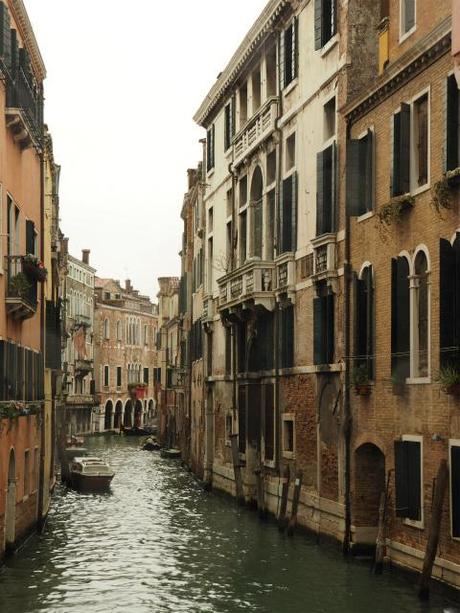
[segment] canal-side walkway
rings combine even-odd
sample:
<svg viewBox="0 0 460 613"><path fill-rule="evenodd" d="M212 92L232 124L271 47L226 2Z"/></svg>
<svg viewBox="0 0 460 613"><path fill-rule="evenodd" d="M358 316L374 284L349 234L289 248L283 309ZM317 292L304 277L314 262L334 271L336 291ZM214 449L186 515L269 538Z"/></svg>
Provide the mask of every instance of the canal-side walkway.
<svg viewBox="0 0 460 613"><path fill-rule="evenodd" d="M222 613L252 612L269 613L422 613L441 612L449 605L436 596L429 605L420 604L416 595L416 586L397 573L388 571L381 577L374 576L364 564L344 561L336 548L318 544L301 533L291 539L280 534L275 524L258 522L257 514L238 507L231 499L203 491L198 482L176 462L161 459L159 455L138 450L139 441L116 436L92 439L88 442L91 452L107 458L116 470L111 493L104 495L82 495L59 486L45 533L30 540L20 554L7 562L0 575L0 612L5 613L149 613L153 612Z"/></svg>

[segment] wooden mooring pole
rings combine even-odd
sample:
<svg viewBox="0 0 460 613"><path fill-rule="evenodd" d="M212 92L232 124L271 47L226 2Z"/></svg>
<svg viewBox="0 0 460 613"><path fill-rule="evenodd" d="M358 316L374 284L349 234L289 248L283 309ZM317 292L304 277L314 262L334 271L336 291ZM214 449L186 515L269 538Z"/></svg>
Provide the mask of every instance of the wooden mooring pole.
<svg viewBox="0 0 460 613"><path fill-rule="evenodd" d="M379 508L379 515L378 532L376 542L376 547L374 563L374 574L382 574L383 570L384 557L385 553L385 531L387 512L387 508L389 497L389 490L392 471L389 471L387 477L385 491L381 493Z"/></svg>
<svg viewBox="0 0 460 613"><path fill-rule="evenodd" d="M287 533L289 536L293 536L297 523L297 516L301 490L303 474L299 472L296 477L294 485L294 489L293 498L292 504L291 517L288 524Z"/></svg>
<svg viewBox="0 0 460 613"><path fill-rule="evenodd" d="M262 470L259 468L253 472L256 476L257 496L257 506L259 518L264 521L267 517L267 512L265 504L264 478Z"/></svg>
<svg viewBox="0 0 460 613"><path fill-rule="evenodd" d="M286 516L289 489L290 475L289 466L287 466L284 471L282 488L280 509L278 519L278 526L280 531L285 531L287 523Z"/></svg>
<svg viewBox="0 0 460 613"><path fill-rule="evenodd" d="M430 526L422 574L419 589L419 598L424 601L429 600L431 576L439 542L444 497L447 487L449 476L447 462L444 458L440 464L437 475L434 493Z"/></svg>
<svg viewBox="0 0 460 613"><path fill-rule="evenodd" d="M243 487L240 461L239 457L238 436L237 434L231 434L230 437L231 441L232 459L234 471L236 492L236 496L237 500L240 505L244 505L245 501Z"/></svg>

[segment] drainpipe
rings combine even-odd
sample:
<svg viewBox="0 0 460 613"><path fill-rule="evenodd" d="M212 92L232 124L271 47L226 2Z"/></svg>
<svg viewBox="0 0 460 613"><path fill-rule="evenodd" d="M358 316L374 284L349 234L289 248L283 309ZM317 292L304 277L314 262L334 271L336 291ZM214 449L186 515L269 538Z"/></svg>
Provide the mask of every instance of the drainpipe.
<svg viewBox="0 0 460 613"><path fill-rule="evenodd" d="M343 553L345 556L349 554L351 541L351 494L350 490L351 474L351 448L352 418L350 402L350 351L351 347L350 336L351 292L351 276L352 272L351 265L350 232L350 218L345 204L345 232L344 255L344 353L345 357L344 362L345 367L343 396L344 398L344 440L345 468L344 473L345 481L344 485L345 489L344 495L345 499L345 528L343 544ZM346 142L350 140L351 125L347 120L346 133Z"/></svg>

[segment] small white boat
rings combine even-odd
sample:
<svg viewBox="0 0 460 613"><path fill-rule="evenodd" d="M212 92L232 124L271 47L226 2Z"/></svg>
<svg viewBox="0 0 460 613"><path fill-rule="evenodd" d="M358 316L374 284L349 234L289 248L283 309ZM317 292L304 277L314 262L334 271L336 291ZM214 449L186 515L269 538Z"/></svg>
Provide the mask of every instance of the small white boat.
<svg viewBox="0 0 460 613"><path fill-rule="evenodd" d="M74 457L70 464L69 470L70 472L70 484L76 489L83 491L98 491L108 489L114 476L114 472L109 464L97 457Z"/></svg>

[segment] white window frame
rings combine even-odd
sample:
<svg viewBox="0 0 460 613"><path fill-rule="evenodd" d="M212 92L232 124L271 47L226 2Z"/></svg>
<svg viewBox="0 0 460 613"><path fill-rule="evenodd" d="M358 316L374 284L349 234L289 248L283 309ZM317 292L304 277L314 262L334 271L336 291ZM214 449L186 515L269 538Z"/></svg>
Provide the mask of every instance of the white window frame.
<svg viewBox="0 0 460 613"><path fill-rule="evenodd" d="M295 413L283 413L282 416L282 430L281 434L282 444L282 454L283 458L290 459L295 459L295 450L296 432ZM289 450L285 449L285 422L292 422L293 426L293 449Z"/></svg>
<svg viewBox="0 0 460 613"><path fill-rule="evenodd" d="M416 442L420 444L420 463L421 495L420 493L421 498L420 502L421 516L421 520L412 520L404 517L403 524L422 530L425 528L424 521L424 476L423 463L424 457L423 440L423 436L419 435L404 435L401 437L401 441Z"/></svg>
<svg viewBox="0 0 460 613"><path fill-rule="evenodd" d="M453 536L453 525L452 502L452 474L451 455L451 451L452 447L460 447L460 439L449 439L448 452L449 479L449 502L450 524L450 532L452 540L457 541L455 542L460 542L460 537Z"/></svg>
<svg viewBox="0 0 460 613"><path fill-rule="evenodd" d="M409 279L410 327L410 377L406 382L410 384L426 384L431 383L431 261L428 249L425 245L419 245L415 250L413 257L409 261L410 274ZM419 376L418 371L418 321L419 317L418 308L418 291L419 287L415 271L415 263L419 252L423 252L427 261L427 316L428 320L427 343L427 366L428 374L425 376Z"/></svg>
<svg viewBox="0 0 460 613"><path fill-rule="evenodd" d="M110 366L107 364L106 363L103 367L103 379L102 384L103 382L103 387L109 388L110 386ZM105 374L107 368L107 384Z"/></svg>
<svg viewBox="0 0 460 613"><path fill-rule="evenodd" d="M402 43L416 31L417 27L417 0L414 0L414 26L407 31L408 32L404 31L405 17L405 4L406 0L400 0L400 16L399 39L399 43Z"/></svg>

